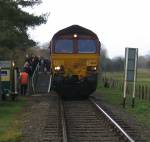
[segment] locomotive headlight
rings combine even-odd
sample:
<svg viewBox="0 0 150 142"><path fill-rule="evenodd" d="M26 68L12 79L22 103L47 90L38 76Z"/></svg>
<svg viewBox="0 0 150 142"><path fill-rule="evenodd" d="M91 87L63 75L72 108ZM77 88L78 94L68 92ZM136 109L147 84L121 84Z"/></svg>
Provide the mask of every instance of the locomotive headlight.
<svg viewBox="0 0 150 142"><path fill-rule="evenodd" d="M58 71L62 68L60 66L56 66L54 69L57 71Z"/></svg>
<svg viewBox="0 0 150 142"><path fill-rule="evenodd" d="M97 67L96 66L92 66L91 69L91 71L96 71L97 69Z"/></svg>
<svg viewBox="0 0 150 142"><path fill-rule="evenodd" d="M93 71L94 69L96 72L97 68L98 67L93 67Z"/></svg>
<svg viewBox="0 0 150 142"><path fill-rule="evenodd" d="M97 67L95 66L88 66L87 69L87 71L96 71L97 69Z"/></svg>
<svg viewBox="0 0 150 142"><path fill-rule="evenodd" d="M64 69L63 65L58 65L54 67L54 70L58 73L64 73Z"/></svg>

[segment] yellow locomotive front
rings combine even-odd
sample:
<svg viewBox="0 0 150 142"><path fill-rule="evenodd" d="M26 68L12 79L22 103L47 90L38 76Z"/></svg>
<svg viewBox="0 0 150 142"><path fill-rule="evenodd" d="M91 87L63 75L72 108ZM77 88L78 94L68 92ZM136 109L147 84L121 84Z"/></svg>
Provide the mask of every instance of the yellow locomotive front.
<svg viewBox="0 0 150 142"><path fill-rule="evenodd" d="M97 77L99 69L100 43L96 35L92 32L82 27L75 25L68 28L62 30L55 34L51 42L51 59L52 73L53 79L52 83L53 89L57 91L63 95L67 97L86 97L96 89L97 79Z"/></svg>

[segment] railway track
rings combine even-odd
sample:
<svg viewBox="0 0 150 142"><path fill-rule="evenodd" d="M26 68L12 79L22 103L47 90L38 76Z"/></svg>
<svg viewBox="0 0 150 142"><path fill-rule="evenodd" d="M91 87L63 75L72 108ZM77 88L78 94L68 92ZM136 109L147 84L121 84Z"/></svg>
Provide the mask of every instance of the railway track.
<svg viewBox="0 0 150 142"><path fill-rule="evenodd" d="M43 132L43 137L42 142L52 142L50 141L56 142L54 141L61 142L113 142L132 142L137 141L139 140L135 140L128 135L104 110L97 105L93 99L85 100L81 100L65 101L60 98L55 96L53 99L54 99L53 104L50 109L44 131ZM128 130L129 133L132 130Z"/></svg>
<svg viewBox="0 0 150 142"><path fill-rule="evenodd" d="M129 141L134 142L134 140L129 136L119 127L117 129L118 125L114 126L116 129L116 131L115 132L111 125L114 125L114 122L110 124L110 121L106 120L108 119L108 115L107 114L107 119L104 115L104 110L103 112L99 112L95 106L91 103L96 103L92 100L84 100L82 101L63 101L64 117L66 125L67 126L63 126L66 127L66 136L65 140L69 142L76 142L80 141L85 142L89 142L93 141L94 142L98 142L102 141L103 142L107 141L112 142Z"/></svg>

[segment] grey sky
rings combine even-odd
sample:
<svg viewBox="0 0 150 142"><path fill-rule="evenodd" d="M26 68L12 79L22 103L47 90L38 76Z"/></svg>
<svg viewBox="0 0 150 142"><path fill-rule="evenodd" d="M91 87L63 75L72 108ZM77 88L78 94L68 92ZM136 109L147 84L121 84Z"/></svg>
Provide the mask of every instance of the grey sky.
<svg viewBox="0 0 150 142"><path fill-rule="evenodd" d="M36 28L32 30L30 28L29 32L32 38L40 43L49 42L53 35L55 33L59 30L74 24L80 25L90 29L95 32L98 36L100 40L105 46L108 52L109 57L113 57L122 55L124 57L124 48L127 47L139 48L139 54L141 55L150 54L150 0L43 0L43 4L37 6L33 9L28 9L28 11L32 11L34 13L39 14L47 12L50 12L50 15L47 24Z"/></svg>

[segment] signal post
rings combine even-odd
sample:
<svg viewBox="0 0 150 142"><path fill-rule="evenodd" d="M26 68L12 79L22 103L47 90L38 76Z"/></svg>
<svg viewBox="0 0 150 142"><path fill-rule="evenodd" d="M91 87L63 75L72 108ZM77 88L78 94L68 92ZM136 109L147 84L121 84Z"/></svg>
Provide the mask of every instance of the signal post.
<svg viewBox="0 0 150 142"><path fill-rule="evenodd" d="M126 48L125 51L125 66L124 81L124 85L123 100L123 106L125 109L126 101L126 96L127 84L128 82L132 82L133 83L132 96L132 107L134 107L135 103L135 86L136 82L137 68L138 53L138 49L136 48Z"/></svg>

